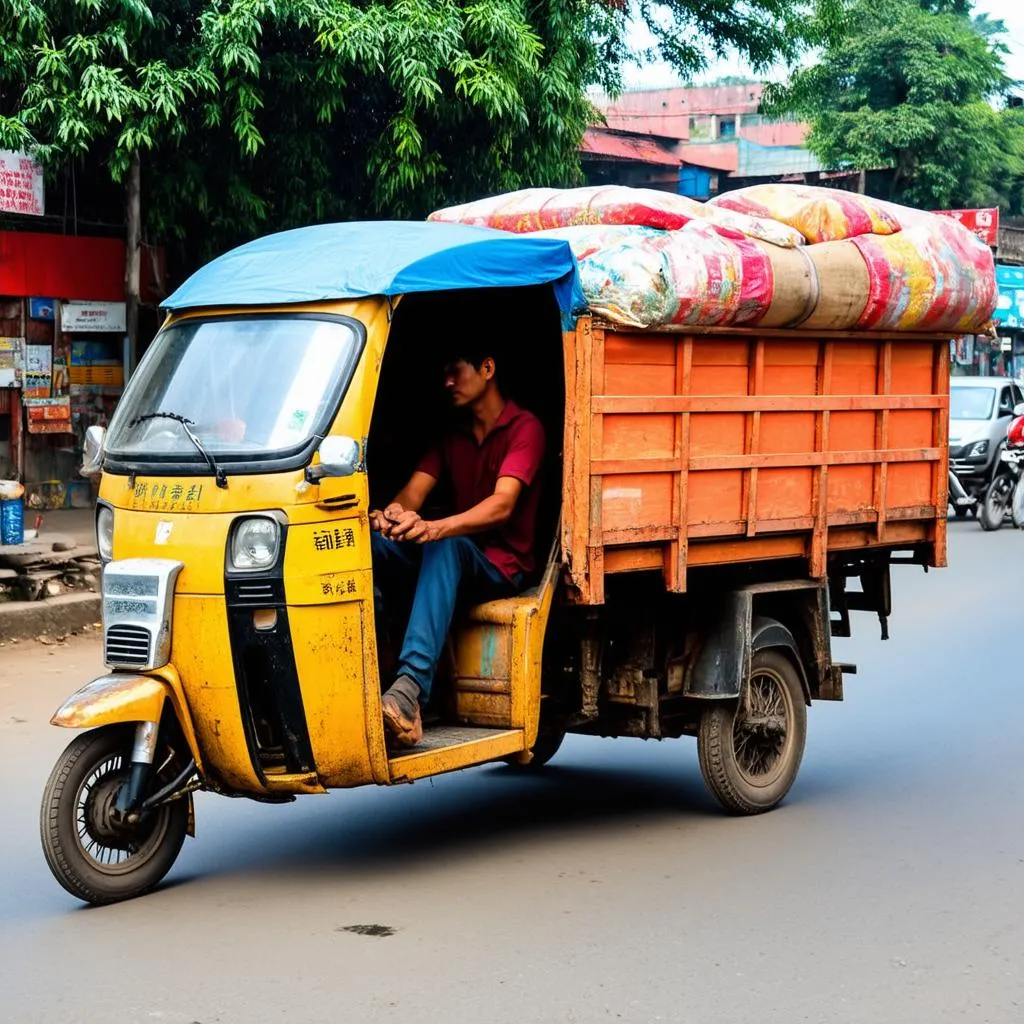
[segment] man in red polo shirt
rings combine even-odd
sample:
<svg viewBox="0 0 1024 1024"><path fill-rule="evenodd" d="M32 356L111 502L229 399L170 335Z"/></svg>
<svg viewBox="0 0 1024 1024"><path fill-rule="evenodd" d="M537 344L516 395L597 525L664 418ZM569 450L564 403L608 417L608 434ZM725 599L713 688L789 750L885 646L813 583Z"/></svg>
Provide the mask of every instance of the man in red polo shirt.
<svg viewBox="0 0 1024 1024"><path fill-rule="evenodd" d="M465 415L462 424L422 458L411 478L387 508L370 514L375 575L386 584L416 576L415 594L394 683L382 697L385 725L400 745L413 746L422 736L421 708L428 700L438 659L444 645L459 596L479 602L516 594L534 567L533 547L540 487L538 475L546 444L540 420L503 396L496 378L496 362L490 351L468 344L445 364L445 387L454 407ZM422 519L419 511L441 477L450 480L455 514L436 520Z"/></svg>

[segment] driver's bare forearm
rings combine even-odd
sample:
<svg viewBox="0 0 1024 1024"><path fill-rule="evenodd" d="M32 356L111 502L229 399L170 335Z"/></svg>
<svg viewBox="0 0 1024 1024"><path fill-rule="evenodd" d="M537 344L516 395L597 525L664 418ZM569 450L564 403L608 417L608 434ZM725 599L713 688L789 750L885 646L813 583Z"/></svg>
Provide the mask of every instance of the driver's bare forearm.
<svg viewBox="0 0 1024 1024"><path fill-rule="evenodd" d="M418 512L426 498L405 486L394 498L392 504L400 505L404 509Z"/></svg>
<svg viewBox="0 0 1024 1024"><path fill-rule="evenodd" d="M435 525L438 532L437 540L449 537L467 536L484 532L502 525L507 522L515 508L516 499L513 495L497 493L489 496L473 507L461 513L436 521Z"/></svg>
<svg viewBox="0 0 1024 1024"><path fill-rule="evenodd" d="M409 480L395 498L393 502L408 511L419 512L435 486L436 480L431 476L418 470Z"/></svg>

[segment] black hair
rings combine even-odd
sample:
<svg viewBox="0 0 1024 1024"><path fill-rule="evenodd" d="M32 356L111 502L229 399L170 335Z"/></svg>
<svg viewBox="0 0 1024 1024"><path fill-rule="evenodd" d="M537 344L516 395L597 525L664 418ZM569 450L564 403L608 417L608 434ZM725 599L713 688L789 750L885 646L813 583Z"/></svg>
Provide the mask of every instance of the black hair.
<svg viewBox="0 0 1024 1024"><path fill-rule="evenodd" d="M494 360L496 367L500 364L499 352L491 340L483 338L464 337L452 339L443 347L443 363L446 367L459 361L465 361L479 371L485 360L489 358Z"/></svg>

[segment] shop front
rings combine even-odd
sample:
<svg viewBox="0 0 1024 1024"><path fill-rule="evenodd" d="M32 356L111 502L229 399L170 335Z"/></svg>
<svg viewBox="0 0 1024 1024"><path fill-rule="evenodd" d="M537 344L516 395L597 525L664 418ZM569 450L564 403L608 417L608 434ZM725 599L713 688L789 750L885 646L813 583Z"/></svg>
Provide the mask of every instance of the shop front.
<svg viewBox="0 0 1024 1024"><path fill-rule="evenodd" d="M127 374L124 289L125 247L122 240L19 232L0 232L0 477L23 481L28 508L46 509L88 504L92 499L89 483L78 475L85 430L94 423L106 425L121 394Z"/></svg>
<svg viewBox="0 0 1024 1024"><path fill-rule="evenodd" d="M950 363L952 376L994 376L1013 377L1024 383L1024 268L997 264L996 271L998 290L997 308L993 316L994 332L989 335L965 335L952 340L950 347Z"/></svg>
<svg viewBox="0 0 1024 1024"><path fill-rule="evenodd" d="M1004 371L1003 375L1015 377L1024 383L1024 267L997 265L998 300L994 320L997 329L1000 358L998 364Z"/></svg>

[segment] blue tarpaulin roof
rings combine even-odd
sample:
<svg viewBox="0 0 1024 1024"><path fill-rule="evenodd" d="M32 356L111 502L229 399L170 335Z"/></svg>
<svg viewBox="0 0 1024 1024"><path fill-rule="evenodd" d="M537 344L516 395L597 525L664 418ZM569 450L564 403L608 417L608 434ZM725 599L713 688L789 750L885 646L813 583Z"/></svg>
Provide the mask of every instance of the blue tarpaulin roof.
<svg viewBox="0 0 1024 1024"><path fill-rule="evenodd" d="M580 285L576 262L568 243L559 239L518 234L467 225L426 222L377 221L319 225L282 232L249 242L213 260L186 280L162 305L168 309L228 306L268 306L444 290L552 284L565 320L586 309L587 304Z"/></svg>

